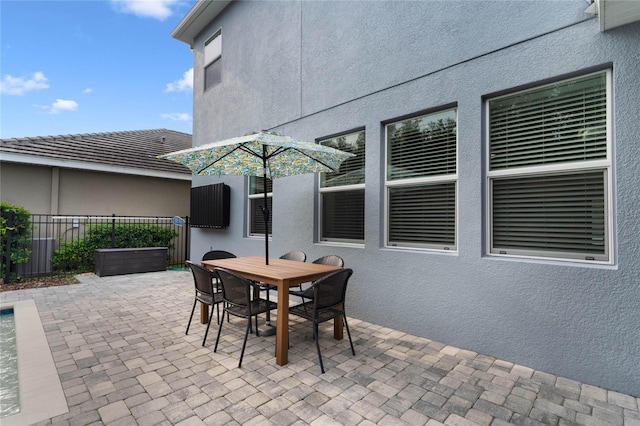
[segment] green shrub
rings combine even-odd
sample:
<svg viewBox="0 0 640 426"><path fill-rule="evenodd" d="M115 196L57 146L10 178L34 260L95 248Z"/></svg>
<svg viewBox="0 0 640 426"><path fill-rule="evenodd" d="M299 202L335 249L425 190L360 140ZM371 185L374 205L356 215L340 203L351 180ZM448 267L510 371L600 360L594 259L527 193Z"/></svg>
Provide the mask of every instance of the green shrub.
<svg viewBox="0 0 640 426"><path fill-rule="evenodd" d="M31 213L23 207L13 205L2 201L0 204L0 256L2 260L0 267L0 277L5 278L7 245L7 239L9 231L11 232L11 238L10 254L11 264L25 263L28 262L31 254L30 246L31 242ZM13 214L13 225L9 224L9 216ZM16 273L11 273L13 279Z"/></svg>
<svg viewBox="0 0 640 426"><path fill-rule="evenodd" d="M170 227L148 224L101 224L87 226L85 237L81 239L75 239L71 241L61 241L60 246L54 253L52 264L56 270L83 272L93 271L95 264L95 250L107 248L131 248L154 247L173 247L172 240L179 234ZM112 230L114 243L112 247Z"/></svg>

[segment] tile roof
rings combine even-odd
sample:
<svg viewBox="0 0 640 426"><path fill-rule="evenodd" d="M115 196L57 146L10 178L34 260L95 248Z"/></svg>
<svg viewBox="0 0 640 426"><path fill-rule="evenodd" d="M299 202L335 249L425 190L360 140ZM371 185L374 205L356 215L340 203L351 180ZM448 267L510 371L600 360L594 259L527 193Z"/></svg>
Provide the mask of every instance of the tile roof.
<svg viewBox="0 0 640 426"><path fill-rule="evenodd" d="M156 158L157 155L188 148L192 146L192 138L190 134L164 129L141 130L67 135L14 138L8 139L0 139L0 154L10 153L22 156L30 156L55 162L67 162L86 163L89 169L91 165L103 165L119 168L130 168L165 173L191 174L190 170L183 165L165 160Z"/></svg>

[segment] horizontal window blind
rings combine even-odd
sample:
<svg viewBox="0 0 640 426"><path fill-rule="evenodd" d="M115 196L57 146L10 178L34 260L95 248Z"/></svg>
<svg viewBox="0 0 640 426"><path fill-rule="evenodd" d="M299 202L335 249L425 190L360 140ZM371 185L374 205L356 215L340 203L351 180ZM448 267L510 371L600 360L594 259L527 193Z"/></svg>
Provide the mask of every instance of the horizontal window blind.
<svg viewBox="0 0 640 426"><path fill-rule="evenodd" d="M260 198L254 198L250 199L250 235L254 235L263 236L265 232L264 219L261 206L264 206L264 200L261 196ZM272 198L269 196L267 204L270 214L268 222L268 232L270 236L272 233L272 219L273 215L272 206Z"/></svg>
<svg viewBox="0 0 640 426"><path fill-rule="evenodd" d="M354 154L356 155L344 161L337 172L320 174L320 206L319 210L320 218L319 241L326 241L364 243L364 205L365 193L364 189L365 177L365 131L361 130L318 141L320 144ZM358 189L353 189L352 185L358 185Z"/></svg>
<svg viewBox="0 0 640 426"><path fill-rule="evenodd" d="M452 110L405 120L387 125L387 180L423 177L452 174L456 174L456 110Z"/></svg>
<svg viewBox="0 0 640 426"><path fill-rule="evenodd" d="M455 249L455 201L456 183L449 183L399 187L390 187L388 201L388 245L411 245L453 250Z"/></svg>
<svg viewBox="0 0 640 426"><path fill-rule="evenodd" d="M364 210L365 190L353 190L351 191L338 191L321 193L322 219L321 240L329 240L364 241Z"/></svg>
<svg viewBox="0 0 640 426"><path fill-rule="evenodd" d="M492 180L493 233L493 252L507 254L513 249L555 253L559 252L573 253L589 260L604 259L606 254L606 230L605 179L606 171L600 170L567 174L562 174L496 179Z"/></svg>
<svg viewBox="0 0 640 426"><path fill-rule="evenodd" d="M249 182L249 194L263 194L264 190L264 182L265 178L261 176L251 176ZM272 180L268 178L266 178L267 189L267 193L271 193L273 191Z"/></svg>
<svg viewBox="0 0 640 426"><path fill-rule="evenodd" d="M320 144L327 146L346 152L355 154L355 157L350 157L342 163L338 171L330 173L320 173L320 186L324 188L327 187L333 187L346 185L365 184L365 131L358 132L320 141Z"/></svg>
<svg viewBox="0 0 640 426"><path fill-rule="evenodd" d="M490 155L489 164L491 170L569 162L606 159L607 155L607 139L606 122L607 118L606 73L600 73L595 75L559 83L530 91L509 96L490 101Z"/></svg>

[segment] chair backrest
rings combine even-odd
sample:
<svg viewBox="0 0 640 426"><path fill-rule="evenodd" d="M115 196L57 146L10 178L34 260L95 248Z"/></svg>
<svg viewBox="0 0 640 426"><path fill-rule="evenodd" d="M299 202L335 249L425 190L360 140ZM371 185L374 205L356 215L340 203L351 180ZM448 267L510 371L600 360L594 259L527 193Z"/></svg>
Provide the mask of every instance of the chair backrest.
<svg viewBox="0 0 640 426"><path fill-rule="evenodd" d="M339 304L344 304L347 285L349 279L353 273L352 269L347 268L329 274L324 277L319 279L313 283L314 295L314 309L317 310L332 307Z"/></svg>
<svg viewBox="0 0 640 426"><path fill-rule="evenodd" d="M200 266L190 261L185 261L186 264L190 269L193 275L195 288L197 292L204 293L212 296L213 292L212 279L217 277L214 272Z"/></svg>
<svg viewBox="0 0 640 426"><path fill-rule="evenodd" d="M280 256L280 259L292 260L301 262L305 262L306 260L306 255L303 251L295 250L296 251L291 251Z"/></svg>
<svg viewBox="0 0 640 426"><path fill-rule="evenodd" d="M202 260L212 260L221 259L232 258L236 258L237 256L227 251L221 250L213 250L208 252L203 255Z"/></svg>
<svg viewBox="0 0 640 426"><path fill-rule="evenodd" d="M228 270L221 268L216 268L215 270L220 280L222 287L223 299L232 305L249 307L251 298L251 289L252 281L238 275Z"/></svg>
<svg viewBox="0 0 640 426"><path fill-rule="evenodd" d="M344 266L344 261L340 256L334 255L328 255L319 258L313 261L312 263L319 264L321 264L333 266L342 267Z"/></svg>

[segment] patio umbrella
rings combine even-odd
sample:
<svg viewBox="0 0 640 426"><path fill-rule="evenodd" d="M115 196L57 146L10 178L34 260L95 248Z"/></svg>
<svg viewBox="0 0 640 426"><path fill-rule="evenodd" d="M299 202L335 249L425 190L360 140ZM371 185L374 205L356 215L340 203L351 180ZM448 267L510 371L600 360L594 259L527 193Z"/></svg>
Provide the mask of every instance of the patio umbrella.
<svg viewBox="0 0 640 426"><path fill-rule="evenodd" d="M355 155L323 145L299 140L274 132L262 131L161 155L157 157L184 164L197 175L239 175L264 177L264 205L262 209L265 225L265 262L268 266L268 222L270 213L267 207L267 178L272 179L294 175L318 172L336 172L344 160Z"/></svg>

